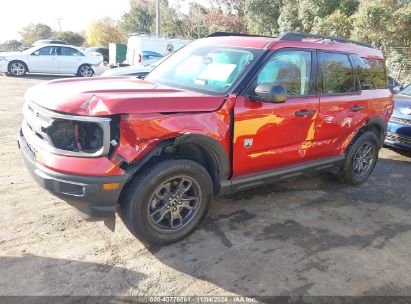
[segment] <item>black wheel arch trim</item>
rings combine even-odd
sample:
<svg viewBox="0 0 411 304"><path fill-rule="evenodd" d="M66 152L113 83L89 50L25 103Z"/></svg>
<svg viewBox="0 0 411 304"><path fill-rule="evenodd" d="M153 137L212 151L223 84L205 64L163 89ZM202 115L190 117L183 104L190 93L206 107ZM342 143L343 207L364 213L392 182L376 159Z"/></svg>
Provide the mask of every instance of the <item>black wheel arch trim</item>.
<svg viewBox="0 0 411 304"><path fill-rule="evenodd" d="M367 120L366 125L367 126L374 125L378 125L383 131L385 135L387 131L387 124L382 118L377 116L378 117L372 117Z"/></svg>
<svg viewBox="0 0 411 304"><path fill-rule="evenodd" d="M218 193L222 184L228 180L231 170L229 158L223 146L216 140L206 135L189 133L180 136L164 140L159 143L141 159L134 163L128 164L122 168L126 170L130 177L136 173L154 157L158 157L166 151L172 155L172 150L182 144L194 144L206 150L215 162L213 165L213 170L217 170L216 175L218 178L218 187L216 192Z"/></svg>
<svg viewBox="0 0 411 304"><path fill-rule="evenodd" d="M196 144L204 148L213 155L217 162L219 172L220 180L226 180L229 178L230 170L230 163L229 158L225 150L221 144L214 139L206 135L189 133L190 134L185 134L176 138L174 143L177 147L179 144L186 143L191 143Z"/></svg>
<svg viewBox="0 0 411 304"><path fill-rule="evenodd" d="M375 116L368 119L365 125L365 127L374 126L376 126L380 128L382 132L379 139L380 141L380 145L382 146L385 140L385 138L387 134L387 124L384 119L380 118L382 117Z"/></svg>

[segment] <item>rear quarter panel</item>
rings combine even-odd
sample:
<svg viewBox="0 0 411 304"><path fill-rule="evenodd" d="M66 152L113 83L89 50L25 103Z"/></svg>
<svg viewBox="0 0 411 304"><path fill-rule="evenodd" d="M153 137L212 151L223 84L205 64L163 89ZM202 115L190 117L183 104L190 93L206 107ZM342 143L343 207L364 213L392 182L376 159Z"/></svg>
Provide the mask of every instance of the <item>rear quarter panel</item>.
<svg viewBox="0 0 411 304"><path fill-rule="evenodd" d="M373 117L379 117L383 119L387 123L391 116L394 108L393 95L389 89L380 89L376 90L371 90L367 91L369 100L368 102L369 106L369 114L370 118Z"/></svg>

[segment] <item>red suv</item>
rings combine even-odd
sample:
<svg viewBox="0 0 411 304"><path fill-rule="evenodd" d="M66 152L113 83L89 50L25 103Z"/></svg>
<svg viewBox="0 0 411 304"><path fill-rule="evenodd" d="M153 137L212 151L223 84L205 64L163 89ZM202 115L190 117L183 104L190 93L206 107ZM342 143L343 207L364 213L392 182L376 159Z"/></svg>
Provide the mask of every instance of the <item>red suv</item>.
<svg viewBox="0 0 411 304"><path fill-rule="evenodd" d="M178 241L192 232L204 216L213 197L308 172L326 170L334 172L341 181L355 185L364 182L373 171L386 134L387 122L393 110L393 98L388 88L383 53L364 43L333 37L288 32L277 38L244 36L227 33L216 33L204 39L197 40L176 53L153 70L146 79L97 77L92 79L65 79L48 82L29 89L25 97L24 116L19 144L27 166L35 180L43 187L75 207L88 218L109 218L118 212L130 231L138 238L147 243L161 245Z"/></svg>

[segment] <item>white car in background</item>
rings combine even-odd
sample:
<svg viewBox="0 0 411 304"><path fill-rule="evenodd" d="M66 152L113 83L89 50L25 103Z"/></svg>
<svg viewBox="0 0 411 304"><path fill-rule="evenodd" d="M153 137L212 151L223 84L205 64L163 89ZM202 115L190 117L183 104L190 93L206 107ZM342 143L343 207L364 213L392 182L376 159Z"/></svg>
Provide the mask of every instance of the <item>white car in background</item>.
<svg viewBox="0 0 411 304"><path fill-rule="evenodd" d="M21 52L8 52L0 53L0 73L6 73L12 76L21 77L28 73L63 74L69 74L84 77L90 77L96 74L103 61L103 56L96 52L91 53L74 46L59 44L42 44L30 48Z"/></svg>

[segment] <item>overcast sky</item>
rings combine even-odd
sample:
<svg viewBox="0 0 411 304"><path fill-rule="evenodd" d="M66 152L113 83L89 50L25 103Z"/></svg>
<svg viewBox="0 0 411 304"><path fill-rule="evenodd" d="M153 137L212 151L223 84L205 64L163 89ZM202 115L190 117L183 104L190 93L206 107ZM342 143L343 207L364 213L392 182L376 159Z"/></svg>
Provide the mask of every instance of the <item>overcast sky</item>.
<svg viewBox="0 0 411 304"><path fill-rule="evenodd" d="M21 28L30 23L44 23L50 26L53 30L58 31L59 29L57 18L62 18L61 23L62 31L70 30L71 31L78 31L87 30L92 21L108 16L114 19L119 19L125 12L129 10L129 0L1 0L0 35L0 43L12 39L20 39L19 32ZM185 3L191 0L170 0L169 3L174 4L178 1ZM209 2L206 0L198 0L199 3L204 2Z"/></svg>

